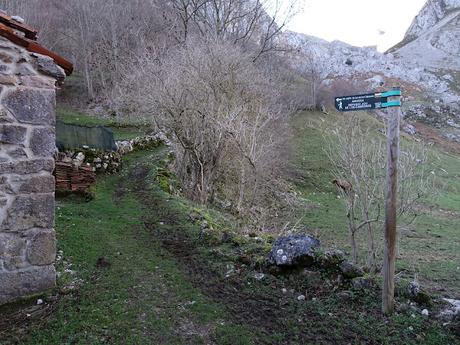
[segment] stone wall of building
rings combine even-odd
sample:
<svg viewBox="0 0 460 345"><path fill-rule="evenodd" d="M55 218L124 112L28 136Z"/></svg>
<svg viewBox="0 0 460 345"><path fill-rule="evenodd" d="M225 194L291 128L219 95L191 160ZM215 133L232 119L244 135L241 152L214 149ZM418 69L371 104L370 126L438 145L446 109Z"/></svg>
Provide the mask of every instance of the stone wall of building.
<svg viewBox="0 0 460 345"><path fill-rule="evenodd" d="M54 227L54 180L52 173L54 168L55 138L55 89L56 79L61 80L66 76L63 70L54 64L51 58L30 53L0 36L0 305L41 292L54 286L56 277L54 265L56 246Z"/></svg>

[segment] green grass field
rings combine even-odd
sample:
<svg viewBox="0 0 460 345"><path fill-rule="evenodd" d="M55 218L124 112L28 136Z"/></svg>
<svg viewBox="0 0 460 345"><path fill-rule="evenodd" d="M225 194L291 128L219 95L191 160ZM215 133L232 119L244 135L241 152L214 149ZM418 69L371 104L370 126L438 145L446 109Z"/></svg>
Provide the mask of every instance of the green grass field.
<svg viewBox="0 0 460 345"><path fill-rule="evenodd" d="M398 270L404 271L402 275L411 279L416 272L424 284L444 294L454 297L460 297L460 157L442 152L437 147L431 147L429 154L438 175L438 189L436 197L427 196L419 206L423 211L411 226L406 237L402 234L398 262ZM332 168L324 149L323 130L334 125L340 114L325 115L317 112L305 112L297 115L293 120L295 130L293 145L295 151L294 164L302 178L300 182L296 180L296 185L302 193L314 206L306 211L303 221L306 226L318 230L318 235L326 245L349 249L345 210L341 200L337 199L337 193L331 182L333 178L331 172ZM375 124L375 119L363 115L364 120ZM404 137L406 141L412 139ZM364 243L360 244L364 249Z"/></svg>
<svg viewBox="0 0 460 345"><path fill-rule="evenodd" d="M419 312L401 311L388 318L380 314L380 290L378 286L368 291L350 290L351 297L345 300L337 294L329 277L321 274L319 283L301 275L275 276L267 273L263 280L256 280L254 274L260 270L260 259L266 256L269 243L238 235L225 214L195 205L186 199L166 193L155 177L158 169L164 169L166 149L158 148L153 150L137 152L125 157L124 167L120 175L100 176L95 189L96 198L89 202L73 197L57 199L56 220L58 247L64 254L57 268L61 272L56 290L42 296L49 311L44 314L23 315L0 324L0 344L50 345L71 344L136 344L175 345L212 344L221 345L280 344L325 345L329 344L416 345L454 345L460 342L449 330L432 318L423 318ZM456 215L460 209L458 197L460 163L459 159L433 151L445 173L446 191L436 200L426 200L427 211L417 221L415 228L416 237L403 239L397 270L407 270L407 277L418 271L424 284L451 296L458 294L459 238ZM301 113L293 118L295 156L292 162L297 169L295 186L314 207L299 211L303 224L320 236L324 247L348 248L345 218L342 206L331 183L330 165L323 151L322 126L335 119L319 113ZM197 212L216 226L216 230L204 236L200 229L200 223L191 221L190 214ZM228 241L222 239L222 229L235 232ZM79 288L67 293L61 292L79 280ZM305 294L309 297L303 302L297 301L298 294Z"/></svg>
<svg viewBox="0 0 460 345"><path fill-rule="evenodd" d="M247 328L227 322L222 308L208 299L186 279L177 262L168 252L164 250L144 225L145 215L153 211L146 208L135 196L132 190L136 188L130 175L130 170L125 169L121 175L101 178L96 189L97 198L89 203L74 197L57 200L56 226L60 250L64 252L65 261L72 263L72 267L83 282L79 291L71 295L63 296L52 315L49 319L37 321L28 331L28 335L20 340L20 344L204 344L206 339L233 339L238 336L240 341L231 344L252 344L244 336ZM155 163L155 156L150 153L131 154L129 161L148 159ZM59 280L60 289L75 278L72 274L64 273ZM99 258L103 258L110 263L110 267L95 267ZM160 188L150 185L149 189L152 193L164 195ZM158 213L148 220L160 222ZM154 169L145 180L152 181ZM191 227L185 220L181 227ZM3 335L0 330L0 344L6 344L1 340Z"/></svg>

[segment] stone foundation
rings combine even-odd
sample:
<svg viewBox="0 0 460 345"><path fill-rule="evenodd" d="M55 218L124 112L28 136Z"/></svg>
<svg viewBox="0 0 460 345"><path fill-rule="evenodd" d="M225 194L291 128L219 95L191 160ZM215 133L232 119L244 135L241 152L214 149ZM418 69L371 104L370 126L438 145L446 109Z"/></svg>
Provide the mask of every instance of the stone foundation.
<svg viewBox="0 0 460 345"><path fill-rule="evenodd" d="M0 305L41 292L55 286L56 276L54 266L56 247L54 227L54 180L52 173L54 168L55 136L55 89L56 79L62 79L65 74L50 58L30 53L5 39L0 37Z"/></svg>

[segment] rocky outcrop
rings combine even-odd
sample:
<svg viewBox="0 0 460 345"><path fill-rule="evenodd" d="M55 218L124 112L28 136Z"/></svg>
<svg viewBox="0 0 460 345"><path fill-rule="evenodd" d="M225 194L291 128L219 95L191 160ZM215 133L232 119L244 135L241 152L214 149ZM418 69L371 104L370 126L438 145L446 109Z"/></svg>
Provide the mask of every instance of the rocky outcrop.
<svg viewBox="0 0 460 345"><path fill-rule="evenodd" d="M460 72L460 61L459 57L460 53L460 0L430 0L415 19L408 31L403 41L391 50L398 57L405 61L413 63L429 68L445 70L453 69Z"/></svg>
<svg viewBox="0 0 460 345"><path fill-rule="evenodd" d="M425 5L417 16L414 20L406 33L405 38L406 41L412 40L417 38L440 22L447 16L451 13L456 10L460 10L460 0L429 0Z"/></svg>
<svg viewBox="0 0 460 345"><path fill-rule="evenodd" d="M449 106L460 106L460 92L457 88L456 76L448 71L433 71L421 62L416 64L411 60L401 58L397 53L379 53L375 47L356 47L340 41L329 42L307 35L291 32L286 32L283 37L290 45L295 47L299 53L290 60L296 69L303 70L310 68L307 56L316 57L315 68L319 77L323 80L322 89L338 89L334 83L341 79L345 80L349 87L359 85L359 89L367 86L369 90L390 88L396 84L403 85L409 100L422 96L430 99L437 100Z"/></svg>

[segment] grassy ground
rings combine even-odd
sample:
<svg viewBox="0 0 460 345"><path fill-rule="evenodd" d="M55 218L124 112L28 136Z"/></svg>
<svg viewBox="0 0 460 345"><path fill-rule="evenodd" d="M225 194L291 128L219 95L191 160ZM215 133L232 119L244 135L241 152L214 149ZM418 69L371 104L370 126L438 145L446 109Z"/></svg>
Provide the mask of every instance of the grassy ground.
<svg viewBox="0 0 460 345"><path fill-rule="evenodd" d="M57 119L67 124L72 124L86 126L104 126L110 129L114 132L115 140L122 140L129 139L144 135L148 130L149 126L144 123L123 122L117 121L115 119L96 117L60 107L57 112Z"/></svg>
<svg viewBox="0 0 460 345"><path fill-rule="evenodd" d="M89 203L72 198L58 200L56 213L59 247L64 253L65 261L71 262L77 276L64 273L59 280L60 290L75 278L82 279L83 283L78 291L61 297L49 319L31 323L27 336L20 339L19 344L207 344L211 336L216 339L234 339L237 335L241 340L235 344L251 344L244 336L246 327L227 322L222 308L208 299L186 279L177 262L150 233L145 225L144 213L150 214L152 210L146 208L132 191L136 186L128 181L140 180L131 174L130 170L125 169L121 176L112 176L100 179L96 189L97 198ZM97 267L99 257L110 263L110 267ZM148 157L144 154L130 156L131 161ZM147 171L141 178L149 181L152 171ZM17 343L11 340L3 342L0 334L0 344ZM166 195L163 202L168 203ZM184 222L183 227L190 226Z"/></svg>
<svg viewBox="0 0 460 345"><path fill-rule="evenodd" d="M402 276L412 277L417 272L423 283L447 296L460 297L460 235L459 231L460 217L460 156L443 153L434 146L429 152L439 178L438 179L439 196L427 198L420 206L421 214L401 238L400 256L398 262L398 271L404 271ZM293 144L296 149L294 165L298 170L295 183L303 195L315 206L305 211L304 224L310 228L317 229L317 234L326 245L349 249L346 219L343 202L337 199L337 194L332 183L331 167L324 150L324 143L321 128L330 128L341 115L336 114L326 115L319 113L299 113L294 120L295 135ZM366 121L374 121L368 117ZM412 140L406 137L402 140ZM365 244L361 243L363 249Z"/></svg>
<svg viewBox="0 0 460 345"><path fill-rule="evenodd" d="M390 318L382 317L380 313L380 293L377 287L366 292L352 290L346 299L335 294L333 283L319 271L316 279L299 276L273 276L267 272L261 281L254 278L258 265L247 257L265 254L266 246L254 239L232 235L225 240L218 233L203 235L199 223L191 222L189 214L197 211L194 205L181 198L172 196L164 192L153 177L164 157L164 149L130 154L121 175L100 178L96 190L96 199L88 203L72 198L58 200L56 225L59 246L64 258L60 265L61 272L66 267L72 269L60 275L57 292L43 297L49 312L44 315L36 313L18 320L11 318L0 324L0 344L166 344L215 344L220 345L275 344L389 344L412 344L443 345L460 343L433 320L423 318L416 312L401 312ZM312 198L333 208L333 198L317 192ZM78 279L82 280L80 288L64 294L65 287ZM327 187L325 180L312 180L311 188ZM311 220L321 226L320 216L312 213ZM302 293L307 295L306 301L298 301L297 296ZM197 210L208 217L207 210Z"/></svg>

